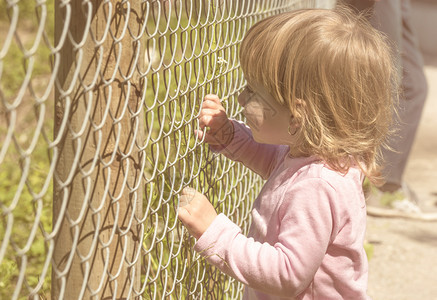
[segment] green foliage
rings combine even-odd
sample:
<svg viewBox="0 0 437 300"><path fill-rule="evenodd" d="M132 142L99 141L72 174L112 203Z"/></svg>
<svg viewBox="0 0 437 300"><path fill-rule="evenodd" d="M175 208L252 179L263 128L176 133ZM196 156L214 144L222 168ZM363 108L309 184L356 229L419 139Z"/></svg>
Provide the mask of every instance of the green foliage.
<svg viewBox="0 0 437 300"><path fill-rule="evenodd" d="M35 12L35 1L18 1L17 5L19 10L19 14L21 18L26 19L30 19L34 18ZM0 21L9 21L10 17L12 13L12 8L7 2L9 1L5 0L0 1L0 9L1 13L0 16Z"/></svg>
<svg viewBox="0 0 437 300"><path fill-rule="evenodd" d="M368 260L371 260L372 256L373 258L374 250L374 245L368 242L365 242L364 245L364 247L367 257Z"/></svg>
<svg viewBox="0 0 437 300"><path fill-rule="evenodd" d="M27 183L20 195L19 201L12 213L13 219L10 241L6 255L1 264L0 274L8 274L0 280L0 299L7 299L11 294L11 290L13 290L17 281L22 261L19 257L13 256L16 252L15 248L23 248L30 236L31 229L34 224L38 207L38 203L31 194L29 188L36 188L37 192L45 182L49 165L49 161L47 155L47 145L39 142L32 154L32 161L27 179ZM5 161L2 163L0 171L0 192L2 203L7 206L11 204L17 190L18 183L22 175L22 164L16 165L20 160L18 155L12 146ZM31 287L35 287L38 282L47 255L47 251L43 236L39 228L27 254L26 281ZM51 227L52 197L52 186L50 185L47 193L41 200L42 211L39 223L46 231L50 231ZM8 223L6 222L7 218L3 217L3 223L0 227L0 240L3 240ZM46 276L42 290L42 294L48 291L50 287L50 276ZM24 292L21 296L26 297Z"/></svg>
<svg viewBox="0 0 437 300"><path fill-rule="evenodd" d="M367 197L373 197L379 201L375 201L377 205L384 207L391 207L393 202L398 201L405 199L405 195L402 191L388 192L383 192L379 190L376 186L372 185L368 179L366 178L363 183L363 189Z"/></svg>
<svg viewBox="0 0 437 300"><path fill-rule="evenodd" d="M7 55L7 59L3 59L3 73L1 77L0 85L0 89L3 93L7 99L12 97L16 94L20 87L25 76L25 71L22 64L23 55L20 50L16 43L12 42Z"/></svg>
<svg viewBox="0 0 437 300"><path fill-rule="evenodd" d="M32 70L29 69L29 58L24 57L24 50L28 51L33 47L35 35L41 22L42 6L35 7L36 1L20 1L17 3L19 14L17 26L14 31L15 34L6 55L4 59L0 61L0 89L7 99L15 96L20 88L27 73L31 72L33 79L50 74L51 70L50 58L51 54L50 50L41 36L40 42L33 57L35 63ZM7 34L11 29L9 23L13 16L13 8L8 6L5 1L0 0L0 50L3 46ZM45 33L49 41L53 44L54 40L54 2L49 0L45 5L47 16L43 25Z"/></svg>
<svg viewBox="0 0 437 300"><path fill-rule="evenodd" d="M25 273L25 283L34 288L40 279L41 272L47 256L47 248L41 230L51 231L52 201L52 181L46 193L41 199L35 199L32 193L39 193L46 180L50 164L46 141L40 137L35 148L30 157L30 166L25 185L19 197L18 203L9 216L3 215L0 226L0 240L3 241L7 227L12 225L12 232L6 254L0 266L0 299L7 299L11 296L20 273L20 267L23 262L21 258L15 255L18 248L23 248L30 237L30 233L39 209L41 214L36 234L27 253L27 265ZM40 23L41 7L35 7L37 1L19 1L17 5L19 9L19 19L12 42L4 59L0 61L1 74L0 83L0 89L4 97L9 100L16 96L22 84L29 67L29 59L25 59L23 49L30 50L33 46L36 31ZM0 192L1 212L11 205L23 174L24 162L18 152L15 143L10 143L6 157L0 168ZM43 82L51 72L50 51L42 38L33 57L35 63L31 71L32 81L40 78ZM28 113L20 118L15 133L19 143L23 140L20 146L25 148L29 146L29 139L33 134L35 116L32 109ZM10 27L13 10L5 1L0 1L0 48L3 47L4 39ZM46 2L47 16L44 29L49 39L53 43L54 25L54 1ZM39 296L43 298L45 294L49 294L50 284L50 271L49 269ZM45 121L44 130L50 137L53 127L53 121L50 119ZM27 289L23 286L19 299L27 299ZM0 136L5 137L7 128L0 128ZM25 99L25 105L29 106L30 99Z"/></svg>
<svg viewBox="0 0 437 300"><path fill-rule="evenodd" d="M2 290L6 291L6 290L10 291L11 285L11 279L17 272L17 265L15 261L11 260L6 260L0 264L0 274L3 274L0 278L0 290ZM2 294L2 298L7 296L7 294L0 293L1 296Z"/></svg>

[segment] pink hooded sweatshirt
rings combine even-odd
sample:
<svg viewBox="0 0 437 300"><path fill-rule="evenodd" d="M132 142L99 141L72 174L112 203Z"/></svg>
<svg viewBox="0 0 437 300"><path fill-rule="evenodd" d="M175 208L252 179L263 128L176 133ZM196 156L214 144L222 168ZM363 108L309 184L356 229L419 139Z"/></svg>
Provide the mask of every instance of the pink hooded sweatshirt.
<svg viewBox="0 0 437 300"><path fill-rule="evenodd" d="M249 127L240 121L232 120L234 127L234 138L227 147L211 146L213 152L218 152L235 161L240 162L267 180L253 206L251 227L247 237L242 234L239 227L223 214L219 214L197 242L194 249L206 258L208 262L246 285L243 299L371 299L367 296L368 264L366 254L363 247L366 223L366 209L362 186L363 175L358 168L350 168L347 174L341 174L331 169L316 157L293 158L288 156L289 146L261 144L254 141Z"/></svg>

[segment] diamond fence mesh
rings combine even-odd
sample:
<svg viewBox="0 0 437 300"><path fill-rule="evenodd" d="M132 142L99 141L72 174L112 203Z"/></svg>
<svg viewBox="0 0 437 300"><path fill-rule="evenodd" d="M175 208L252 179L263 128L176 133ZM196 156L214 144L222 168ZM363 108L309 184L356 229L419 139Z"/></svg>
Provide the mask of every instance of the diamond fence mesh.
<svg viewBox="0 0 437 300"><path fill-rule="evenodd" d="M204 96L210 93L219 95L229 117L245 121L235 98L245 85L238 58L239 43L250 26L265 17L301 7L329 7L334 1L278 0L274 1L215 0L129 1L32 1L0 0L0 230L0 299L207 299L240 298L244 286L210 266L192 250L195 241L177 220L178 195L185 186L192 186L206 195L219 212L224 212L247 233L250 222L251 201L257 196L263 183L262 179L244 166L211 152L207 144L195 138L192 132L199 127L197 118Z"/></svg>

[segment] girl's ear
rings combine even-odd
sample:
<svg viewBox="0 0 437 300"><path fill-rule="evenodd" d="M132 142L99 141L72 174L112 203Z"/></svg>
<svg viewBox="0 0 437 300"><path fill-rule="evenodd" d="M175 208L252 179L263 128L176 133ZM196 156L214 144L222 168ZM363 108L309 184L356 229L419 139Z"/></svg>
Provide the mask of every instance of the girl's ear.
<svg viewBox="0 0 437 300"><path fill-rule="evenodd" d="M301 126L300 123L295 117L291 116L289 121L288 128L288 133L290 136L294 136L299 130Z"/></svg>
<svg viewBox="0 0 437 300"><path fill-rule="evenodd" d="M295 105L293 111L291 115L290 124L290 126L295 126L300 127L304 118L305 111L306 107L306 102L301 99L297 98L296 100L295 98Z"/></svg>
<svg viewBox="0 0 437 300"><path fill-rule="evenodd" d="M293 116L292 115L289 121L289 131L296 132L301 126L301 119Z"/></svg>

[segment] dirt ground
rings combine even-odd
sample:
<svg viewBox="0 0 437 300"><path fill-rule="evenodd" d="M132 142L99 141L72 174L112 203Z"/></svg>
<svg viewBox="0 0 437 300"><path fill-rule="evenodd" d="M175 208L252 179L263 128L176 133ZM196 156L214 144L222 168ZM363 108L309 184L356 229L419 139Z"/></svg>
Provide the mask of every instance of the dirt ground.
<svg viewBox="0 0 437 300"><path fill-rule="evenodd" d="M373 245L373 256L369 262L369 294L373 300L437 300L437 222L426 222L401 219L380 218L368 216L367 240ZM419 197L423 210L437 212L437 61L437 56L425 58L425 70L429 87L429 93L419 129L406 171L405 179L416 192Z"/></svg>

